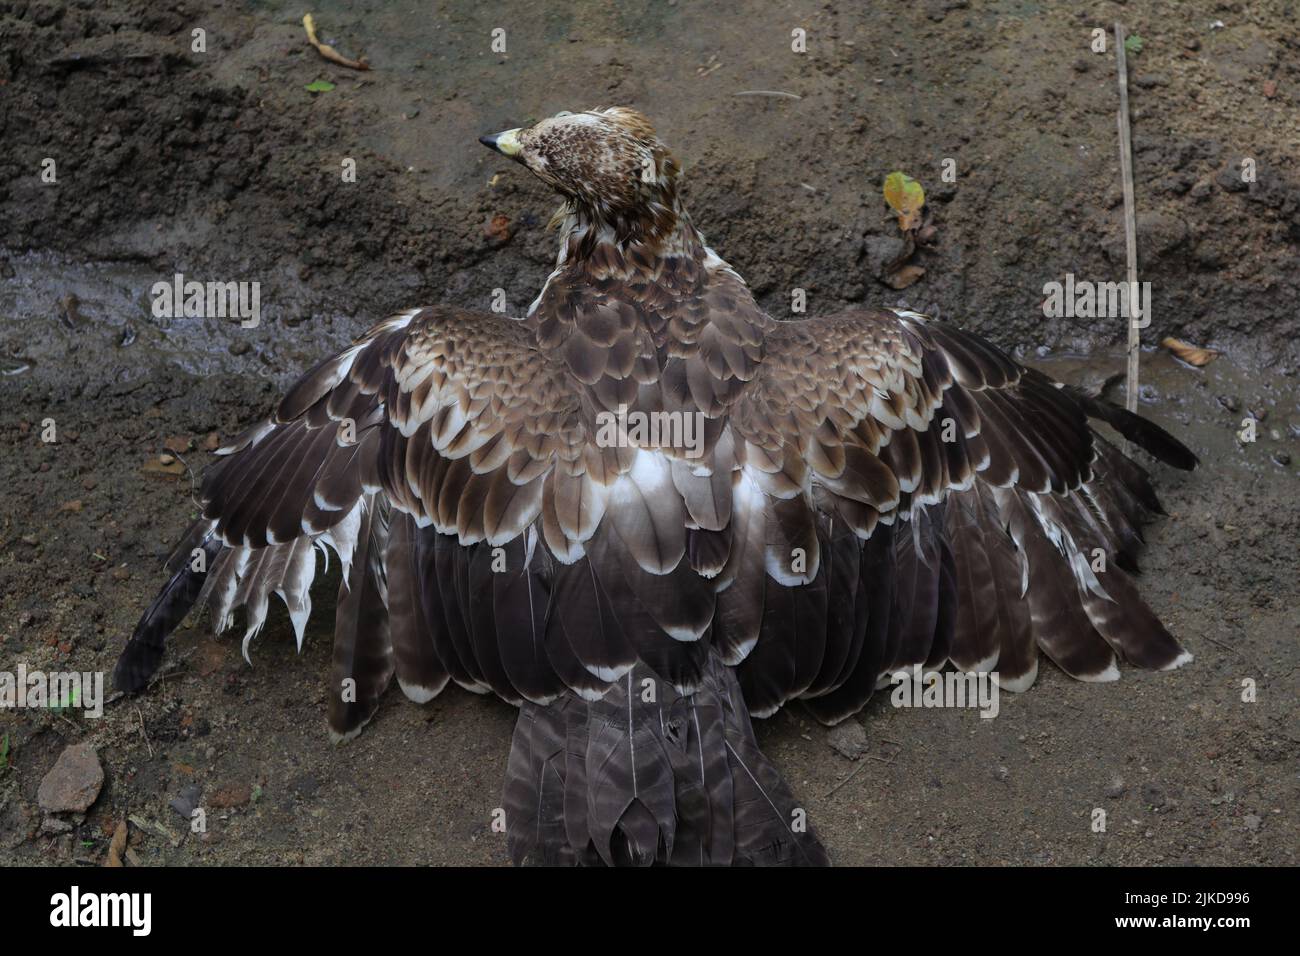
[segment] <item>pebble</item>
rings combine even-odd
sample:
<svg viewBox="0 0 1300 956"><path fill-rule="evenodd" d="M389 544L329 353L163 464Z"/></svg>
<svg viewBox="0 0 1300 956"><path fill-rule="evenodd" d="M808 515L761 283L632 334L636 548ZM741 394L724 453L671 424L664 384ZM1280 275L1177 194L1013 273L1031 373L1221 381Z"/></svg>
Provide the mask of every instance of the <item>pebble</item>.
<svg viewBox="0 0 1300 956"><path fill-rule="evenodd" d="M1126 792L1126 785L1123 779L1117 776L1113 778L1106 790L1106 796L1111 799L1118 799Z"/></svg>
<svg viewBox="0 0 1300 956"><path fill-rule="evenodd" d="M168 803L171 808L187 821L191 819L194 809L198 807L201 799L202 789L199 784L190 784L183 788L180 793Z"/></svg>
<svg viewBox="0 0 1300 956"><path fill-rule="evenodd" d="M841 755L850 760L857 760L870 748L865 730L861 723L853 719L849 719L828 730L826 739L831 748Z"/></svg>
<svg viewBox="0 0 1300 956"><path fill-rule="evenodd" d="M77 744L65 748L51 770L43 777L38 790L38 802L41 809L49 813L70 812L85 812L97 798L103 785L104 775L94 747L88 744Z"/></svg>

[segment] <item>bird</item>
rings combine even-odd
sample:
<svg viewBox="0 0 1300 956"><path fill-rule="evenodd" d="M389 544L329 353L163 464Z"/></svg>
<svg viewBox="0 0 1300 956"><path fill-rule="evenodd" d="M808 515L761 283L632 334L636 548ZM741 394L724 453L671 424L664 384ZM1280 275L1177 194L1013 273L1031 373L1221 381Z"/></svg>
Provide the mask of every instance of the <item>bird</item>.
<svg viewBox="0 0 1300 956"><path fill-rule="evenodd" d="M1099 429L1104 425L1166 465L1192 470L1197 456L1157 424L1025 366L977 334L911 310L859 308L781 321L762 311L741 275L709 246L682 202L682 167L640 111L613 107L557 115L480 139L559 194L557 263L523 317L436 304L394 314L300 377L269 416L224 446L201 484L202 510L166 565L167 582L142 615L114 670L116 687L136 694L159 668L167 635L190 613L205 607L220 632L243 610L245 658L278 595L301 647L313 586L335 558L340 567L326 719L335 742L352 739L374 715L393 676L407 698L423 704L453 684L518 706L502 797L509 851L515 863L551 865L826 865L830 857L796 795L758 744L752 723L795 701L828 726L853 717L896 672L989 674L1001 689L1022 692L1035 682L1041 653L1074 679L1102 682L1119 677L1118 662L1167 671L1192 659L1140 596L1134 578L1143 525L1162 512L1148 471Z"/></svg>

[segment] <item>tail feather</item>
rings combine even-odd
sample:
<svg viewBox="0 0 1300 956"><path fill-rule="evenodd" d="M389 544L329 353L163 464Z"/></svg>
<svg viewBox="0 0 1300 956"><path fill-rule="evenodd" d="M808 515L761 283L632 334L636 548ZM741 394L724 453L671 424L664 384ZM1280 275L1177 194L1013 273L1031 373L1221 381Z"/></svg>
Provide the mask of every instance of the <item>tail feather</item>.
<svg viewBox="0 0 1300 956"><path fill-rule="evenodd" d="M601 700L588 702L571 695L544 707L526 702L516 726L505 788L508 842L517 863L602 863L606 865L825 865L829 859L786 783L758 746L735 672L715 655L709 659L700 689L683 696L641 664L624 676Z"/></svg>

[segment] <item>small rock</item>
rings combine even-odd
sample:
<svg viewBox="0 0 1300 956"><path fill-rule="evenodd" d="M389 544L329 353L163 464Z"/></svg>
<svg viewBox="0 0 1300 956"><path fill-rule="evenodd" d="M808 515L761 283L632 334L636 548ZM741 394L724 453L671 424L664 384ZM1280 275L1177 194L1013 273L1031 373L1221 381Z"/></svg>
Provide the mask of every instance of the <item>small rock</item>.
<svg viewBox="0 0 1300 956"><path fill-rule="evenodd" d="M1258 830L1262 822L1262 818L1255 814L1247 814L1243 819L1243 823L1246 829L1253 832Z"/></svg>
<svg viewBox="0 0 1300 956"><path fill-rule="evenodd" d="M104 774L94 748L88 744L77 744L65 748L52 769L43 777L38 790L38 802L41 809L49 813L70 812L84 812L92 805L100 793L104 780Z"/></svg>
<svg viewBox="0 0 1300 956"><path fill-rule="evenodd" d="M850 760L857 760L868 750L869 746L864 727L857 720L849 719L830 729L827 733L827 743L839 754Z"/></svg>
<svg viewBox="0 0 1300 956"><path fill-rule="evenodd" d="M56 835L71 832L74 825L70 822L48 814L42 821L41 828L41 833Z"/></svg>
<svg viewBox="0 0 1300 956"><path fill-rule="evenodd" d="M194 810L199 806L202 792L201 786L197 784L190 784L183 788L179 794L169 802L169 806L187 821L191 819Z"/></svg>
<svg viewBox="0 0 1300 956"><path fill-rule="evenodd" d="M1126 784L1122 778L1115 776L1105 791L1107 798L1112 799L1119 799L1126 791Z"/></svg>

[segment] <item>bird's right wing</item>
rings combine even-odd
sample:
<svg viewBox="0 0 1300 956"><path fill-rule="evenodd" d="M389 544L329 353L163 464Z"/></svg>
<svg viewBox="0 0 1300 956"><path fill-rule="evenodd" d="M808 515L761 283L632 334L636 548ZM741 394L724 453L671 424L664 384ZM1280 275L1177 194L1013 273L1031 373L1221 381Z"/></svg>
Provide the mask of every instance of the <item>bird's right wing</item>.
<svg viewBox="0 0 1300 956"><path fill-rule="evenodd" d="M350 736L369 718L394 671L409 697L427 701L451 679L474 692L493 691L508 701L545 703L568 691L596 700L640 660L680 689L694 688L703 679L713 588L694 568L687 552L693 531L668 458L611 432L603 437L591 391L563 364L546 355L523 323L498 315L432 307L394 316L300 378L268 419L234 439L202 482L202 514L173 556L172 578L142 618L114 673L120 689L138 690L159 666L164 638L195 605L208 607L220 631L244 608L244 652L265 621L271 594L283 598L301 646L318 550L333 549L342 565L330 691L330 725L336 736Z"/></svg>

